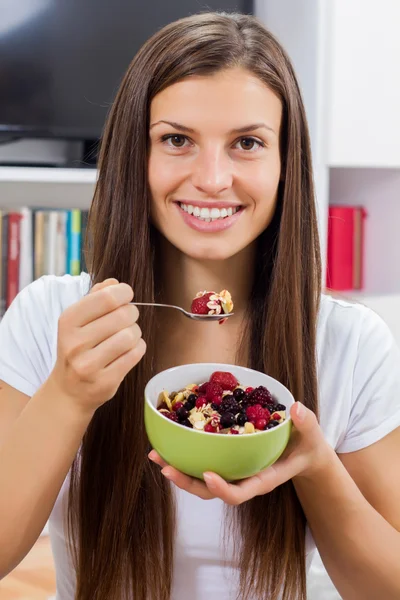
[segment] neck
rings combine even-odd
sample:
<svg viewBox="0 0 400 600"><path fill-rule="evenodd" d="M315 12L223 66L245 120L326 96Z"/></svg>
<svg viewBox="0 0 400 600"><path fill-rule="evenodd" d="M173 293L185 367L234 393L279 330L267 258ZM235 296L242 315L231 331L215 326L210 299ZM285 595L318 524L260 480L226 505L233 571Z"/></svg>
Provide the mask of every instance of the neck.
<svg viewBox="0 0 400 600"><path fill-rule="evenodd" d="M170 244L165 238L160 236L159 256L163 258L160 262L159 282L162 295L162 302L177 305L189 310L192 300L199 291L212 291L219 292L225 288L231 293L234 304L234 311L236 315L243 315L248 302L253 284L253 279L255 256L255 243L234 256L227 259L218 261L208 260L202 261L189 257Z"/></svg>

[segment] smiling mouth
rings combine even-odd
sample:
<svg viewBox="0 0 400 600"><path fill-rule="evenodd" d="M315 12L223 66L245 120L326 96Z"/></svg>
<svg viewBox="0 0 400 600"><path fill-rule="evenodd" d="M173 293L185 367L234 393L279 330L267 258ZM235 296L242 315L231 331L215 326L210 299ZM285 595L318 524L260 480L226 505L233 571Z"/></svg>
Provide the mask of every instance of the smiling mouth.
<svg viewBox="0 0 400 600"><path fill-rule="evenodd" d="M219 220L223 220L232 216L243 208L240 206L234 206L226 208L221 208L213 207L209 208L203 207L202 208L188 204L186 204L179 202L178 204L181 210L196 218L201 221L210 222Z"/></svg>

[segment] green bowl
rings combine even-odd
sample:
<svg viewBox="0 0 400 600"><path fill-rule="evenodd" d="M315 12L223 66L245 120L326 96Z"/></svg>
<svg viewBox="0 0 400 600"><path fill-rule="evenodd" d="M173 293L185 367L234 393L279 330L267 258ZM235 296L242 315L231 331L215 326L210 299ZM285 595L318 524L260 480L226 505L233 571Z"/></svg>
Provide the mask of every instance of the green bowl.
<svg viewBox="0 0 400 600"><path fill-rule="evenodd" d="M290 408L294 402L294 398L288 389L275 379L263 373L247 368L234 365L214 363L198 363L179 366L160 372L149 381L145 389L145 424L147 435L152 446L166 462L180 471L203 480L203 473L207 471L215 472L228 481L240 480L254 475L274 463L281 455L288 443L292 427ZM262 385L268 388L277 401L286 406L286 420L275 428L254 434L228 435L209 433L184 427L164 417L157 409L159 395L164 389L169 392L178 391L191 383L200 384L208 380L214 371L229 371L236 377L241 385L255 387Z"/></svg>

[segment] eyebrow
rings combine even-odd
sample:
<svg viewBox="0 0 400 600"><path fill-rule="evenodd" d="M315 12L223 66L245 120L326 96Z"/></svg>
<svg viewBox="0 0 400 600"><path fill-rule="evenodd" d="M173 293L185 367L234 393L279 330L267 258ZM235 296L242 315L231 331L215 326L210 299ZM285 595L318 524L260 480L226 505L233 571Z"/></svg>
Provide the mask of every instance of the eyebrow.
<svg viewBox="0 0 400 600"><path fill-rule="evenodd" d="M276 131L261 121L260 123L256 123L247 125L239 128L232 129L228 134L236 134L245 133L251 131L262 128L266 129L270 131L276 135ZM180 131L188 133L196 133L194 129L188 127L183 125L176 122L161 120L150 125L150 129L160 124L166 124Z"/></svg>

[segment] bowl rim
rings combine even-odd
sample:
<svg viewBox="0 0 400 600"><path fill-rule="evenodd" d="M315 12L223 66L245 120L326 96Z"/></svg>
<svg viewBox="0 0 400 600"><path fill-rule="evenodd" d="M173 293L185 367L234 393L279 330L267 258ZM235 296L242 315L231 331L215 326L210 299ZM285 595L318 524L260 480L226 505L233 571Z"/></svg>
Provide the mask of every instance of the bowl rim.
<svg viewBox="0 0 400 600"><path fill-rule="evenodd" d="M215 362L203 363L189 363L172 367L159 372L150 379L146 385L144 390L145 402L156 415L159 418L165 420L174 426L196 434L205 435L216 437L216 433L207 432L188 428L164 417L152 403L149 398L148 389L150 383L155 377L186 367L213 365L218 366L222 366L227 369L231 367L239 368L248 372L259 373L267 376L274 380L290 394L294 405L295 401L291 392L278 380L267 374L260 371L239 365L235 365L223 363L213 363ZM290 414L290 408L289 406L288 414L283 422L271 429L257 432L257 437L271 433L286 425L292 421ZM218 435L218 439L227 438L239 439L248 438L253 439L253 435L247 434L249 435Z"/></svg>

